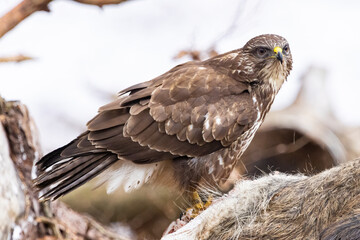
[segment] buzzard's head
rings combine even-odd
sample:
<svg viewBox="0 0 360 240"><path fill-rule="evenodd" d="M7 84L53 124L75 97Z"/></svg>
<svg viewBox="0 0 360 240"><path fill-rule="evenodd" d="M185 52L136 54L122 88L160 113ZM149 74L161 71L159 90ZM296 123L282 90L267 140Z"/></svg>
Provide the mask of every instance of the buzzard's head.
<svg viewBox="0 0 360 240"><path fill-rule="evenodd" d="M256 37L247 42L242 49L241 57L240 61L243 63L239 66L244 74L248 75L247 79L261 84L270 85L275 92L279 90L282 84L286 79L292 68L292 58L289 45L286 39L280 36L271 34L264 34Z"/></svg>

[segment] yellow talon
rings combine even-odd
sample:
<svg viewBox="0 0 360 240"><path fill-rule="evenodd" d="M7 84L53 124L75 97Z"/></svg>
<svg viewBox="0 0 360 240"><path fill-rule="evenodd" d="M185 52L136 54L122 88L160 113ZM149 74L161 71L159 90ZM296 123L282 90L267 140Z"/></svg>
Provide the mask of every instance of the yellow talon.
<svg viewBox="0 0 360 240"><path fill-rule="evenodd" d="M204 205L204 210L208 208L212 203L213 198L212 197L211 195L210 195L207 200L207 201Z"/></svg>
<svg viewBox="0 0 360 240"><path fill-rule="evenodd" d="M199 214L210 206L212 202L212 196L209 196L206 202L207 203L204 203L198 193L199 192L194 191L193 194L193 200L194 204L192 208L190 208L186 209L186 213L189 213L191 219L192 219L199 215Z"/></svg>

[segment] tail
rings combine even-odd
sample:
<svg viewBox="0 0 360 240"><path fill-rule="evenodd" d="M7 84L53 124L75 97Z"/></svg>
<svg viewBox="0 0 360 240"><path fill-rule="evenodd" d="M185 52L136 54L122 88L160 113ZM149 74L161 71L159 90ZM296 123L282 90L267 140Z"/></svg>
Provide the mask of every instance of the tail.
<svg viewBox="0 0 360 240"><path fill-rule="evenodd" d="M112 164L118 160L117 155L103 149L97 149L87 140L88 132L85 132L76 139L64 146L51 152L39 160L36 164L38 177L34 181L34 183L41 193L41 198L54 200L82 185L99 174L106 169Z"/></svg>

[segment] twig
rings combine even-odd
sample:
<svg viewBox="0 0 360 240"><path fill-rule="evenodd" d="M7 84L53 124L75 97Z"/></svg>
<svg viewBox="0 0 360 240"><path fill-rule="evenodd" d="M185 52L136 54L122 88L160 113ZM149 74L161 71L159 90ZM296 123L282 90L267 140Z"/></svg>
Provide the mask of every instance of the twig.
<svg viewBox="0 0 360 240"><path fill-rule="evenodd" d="M0 38L15 27L16 26L23 20L29 16L33 13L37 11L49 11L48 7L46 6L53 0L24 0L16 6L11 10L3 16L0 19Z"/></svg>
<svg viewBox="0 0 360 240"><path fill-rule="evenodd" d="M7 13L0 18L0 38L19 24L19 23L32 14L37 11L49 11L48 4L53 0L24 0ZM74 0L74 1L85 4L95 5L101 7L104 5L119 4L129 0Z"/></svg>
<svg viewBox="0 0 360 240"><path fill-rule="evenodd" d="M34 59L33 58L28 56L22 55L16 55L18 56L6 57L0 57L0 63L16 62L20 62L30 60Z"/></svg>
<svg viewBox="0 0 360 240"><path fill-rule="evenodd" d="M36 216L36 221L40 223L45 223L51 225L54 232L55 237L60 240L64 240L64 239L61 233L59 228L58 227L58 223L56 219L48 217L42 216L38 216L37 218Z"/></svg>
<svg viewBox="0 0 360 240"><path fill-rule="evenodd" d="M128 240L130 239L125 236L121 236L107 229L90 217L87 217L85 214L85 219L87 220L89 225L93 227L98 231L105 236L111 238L109 239L124 240Z"/></svg>
<svg viewBox="0 0 360 240"><path fill-rule="evenodd" d="M238 23L237 23L239 18L243 15L244 9L244 4L245 6L247 0L244 0L240 1L236 9L233 20L232 21L228 28L225 29L225 31L214 39L210 46L203 50L197 50L192 46L189 48L185 50L180 51L175 57L174 55L174 59L179 59L183 57L188 56L193 60L197 61L198 60L202 60L209 57L213 57L217 55L218 55L218 53L215 49L219 42L225 38L233 33L237 28Z"/></svg>
<svg viewBox="0 0 360 240"><path fill-rule="evenodd" d="M95 5L101 7L104 5L120 4L120 3L128 1L129 0L73 0L76 2L83 3L81 4L86 4Z"/></svg>

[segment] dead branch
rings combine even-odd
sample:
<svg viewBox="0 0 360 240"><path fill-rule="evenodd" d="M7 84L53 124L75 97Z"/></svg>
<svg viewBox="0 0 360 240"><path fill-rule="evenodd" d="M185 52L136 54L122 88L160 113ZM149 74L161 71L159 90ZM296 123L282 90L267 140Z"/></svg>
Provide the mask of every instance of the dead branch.
<svg viewBox="0 0 360 240"><path fill-rule="evenodd" d="M22 21L29 16L35 12L40 11L49 11L48 4L53 0L24 0L16 6L11 10L0 18L0 38L15 27ZM74 1L85 4L95 5L101 7L104 5L119 4L129 0L74 0Z"/></svg>
<svg viewBox="0 0 360 240"><path fill-rule="evenodd" d="M113 233L113 229L103 226L88 216L77 213L70 209L60 202L39 202L37 192L33 187L31 175L33 163L39 159L42 154L40 148L36 127L25 105L15 101L6 101L0 97L0 173L3 179L0 183L0 212L4 213L0 216L0 239L27 239L31 240L40 239L72 239L81 240L102 239L106 240L115 239L134 239L135 235L128 229L117 229L120 234Z"/></svg>
<svg viewBox="0 0 360 240"><path fill-rule="evenodd" d="M28 56L23 55L19 54L21 55L6 57L0 57L0 63L16 62L20 62L30 60L34 59L33 58Z"/></svg>
<svg viewBox="0 0 360 240"><path fill-rule="evenodd" d="M110 5L119 4L127 1L129 0L73 0L80 3L85 4L95 5L101 7L105 5Z"/></svg>
<svg viewBox="0 0 360 240"><path fill-rule="evenodd" d="M32 14L37 11L49 11L48 6L47 8L48 4L53 0L24 0L16 6L2 17L0 19L0 38L19 24L19 23Z"/></svg>
<svg viewBox="0 0 360 240"><path fill-rule="evenodd" d="M181 51L177 53L177 55L172 58L174 59L178 59L188 56L192 59L190 60L197 61L202 60L207 58L217 56L219 53L214 49L210 49L205 51L201 51L189 49L190 50L181 50Z"/></svg>

